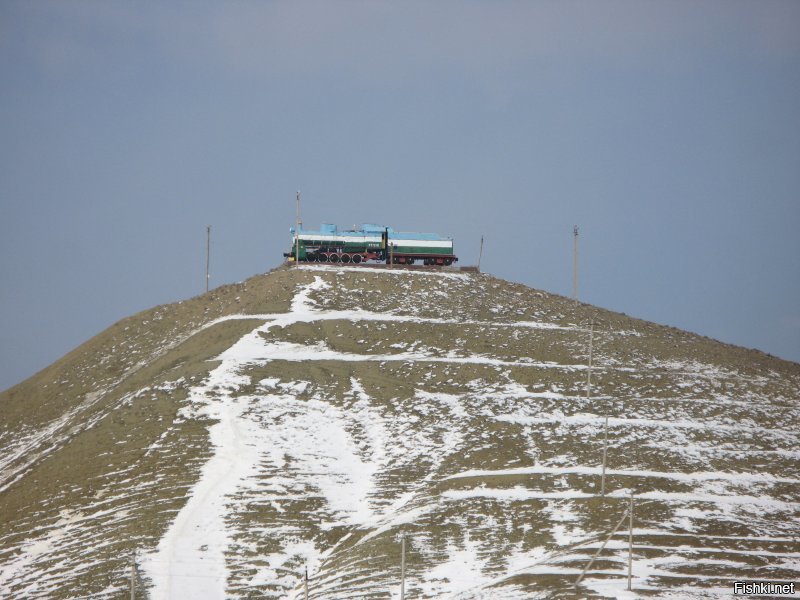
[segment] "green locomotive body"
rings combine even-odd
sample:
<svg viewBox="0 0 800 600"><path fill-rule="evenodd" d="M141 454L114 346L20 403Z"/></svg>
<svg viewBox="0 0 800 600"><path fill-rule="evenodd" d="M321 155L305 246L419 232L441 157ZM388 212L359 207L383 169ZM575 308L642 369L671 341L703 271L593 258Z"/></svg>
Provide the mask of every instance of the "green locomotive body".
<svg viewBox="0 0 800 600"><path fill-rule="evenodd" d="M426 265L448 266L459 259L453 254L453 240L432 233L396 232L392 228L371 224L365 224L359 229L339 231L335 225L324 223L318 231L289 229L293 236L291 250L283 255L290 260L301 262L346 263L380 262L411 265L419 262Z"/></svg>

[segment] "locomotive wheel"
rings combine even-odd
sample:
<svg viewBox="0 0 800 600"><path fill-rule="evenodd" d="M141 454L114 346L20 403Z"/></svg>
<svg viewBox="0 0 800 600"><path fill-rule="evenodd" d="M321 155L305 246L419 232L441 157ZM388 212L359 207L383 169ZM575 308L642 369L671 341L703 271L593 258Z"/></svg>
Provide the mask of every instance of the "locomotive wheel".
<svg viewBox="0 0 800 600"><path fill-rule="evenodd" d="M406 260L406 264L411 265L413 265L415 261L414 258L407 258Z"/></svg>
<svg viewBox="0 0 800 600"><path fill-rule="evenodd" d="M328 255L326 254L320 254L319 257L319 262L328 262L329 260Z"/></svg>
<svg viewBox="0 0 800 600"><path fill-rule="evenodd" d="M444 260L444 264L445 266L449 266L452 265L452 259L448 259L450 258Z"/></svg>
<svg viewBox="0 0 800 600"><path fill-rule="evenodd" d="M330 262L333 263L338 263L340 259L339 255L337 254L330 254L329 257Z"/></svg>
<svg viewBox="0 0 800 600"><path fill-rule="evenodd" d="M341 262L344 263L350 263L351 261L351 255L347 254L342 254L341 257Z"/></svg>
<svg viewBox="0 0 800 600"><path fill-rule="evenodd" d="M352 262L356 264L361 263L362 259L362 256L359 254L355 254L354 256L353 254Z"/></svg>

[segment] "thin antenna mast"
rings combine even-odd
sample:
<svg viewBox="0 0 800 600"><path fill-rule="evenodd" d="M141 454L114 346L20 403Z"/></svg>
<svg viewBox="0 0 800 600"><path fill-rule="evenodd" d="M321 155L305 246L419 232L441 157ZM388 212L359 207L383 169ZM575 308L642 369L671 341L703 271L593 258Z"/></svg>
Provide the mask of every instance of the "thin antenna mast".
<svg viewBox="0 0 800 600"><path fill-rule="evenodd" d="M298 227L302 226L301 212L300 203L300 191L297 191L296 196L296 223Z"/></svg>
<svg viewBox="0 0 800 600"><path fill-rule="evenodd" d="M484 243L484 236L482 235L481 237L478 264L478 272L480 272L480 268L481 262Z"/></svg>

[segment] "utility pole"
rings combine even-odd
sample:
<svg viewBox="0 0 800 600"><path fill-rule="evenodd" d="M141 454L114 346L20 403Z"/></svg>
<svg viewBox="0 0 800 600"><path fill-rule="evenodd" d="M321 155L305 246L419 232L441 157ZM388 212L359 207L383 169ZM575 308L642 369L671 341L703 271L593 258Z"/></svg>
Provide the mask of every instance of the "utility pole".
<svg viewBox="0 0 800 600"><path fill-rule="evenodd" d="M135 548L131 556L131 565L130 588L130 596L131 600L135 600L136 588L136 571L135 552Z"/></svg>
<svg viewBox="0 0 800 600"><path fill-rule="evenodd" d="M205 291L208 292L209 290L209 282L210 276L209 272L210 260L210 234L211 228L210 224L207 228L207 241L206 264L206 282Z"/></svg>
<svg viewBox="0 0 800 600"><path fill-rule="evenodd" d="M628 568L628 583L627 587L628 591L631 591L632 567L632 552L633 530L633 512L634 500L633 493L631 493L630 500L629 511L628 509L629 517L629 545Z"/></svg>
<svg viewBox="0 0 800 600"><path fill-rule="evenodd" d="M305 569L304 584L304 600L308 600L308 570L307 565Z"/></svg>
<svg viewBox="0 0 800 600"><path fill-rule="evenodd" d="M576 305L578 301L578 234L579 236L578 225L574 226L573 235L574 238L573 243L573 288L572 295Z"/></svg>
<svg viewBox="0 0 800 600"><path fill-rule="evenodd" d="M296 229L295 233L296 237L296 245L295 264L299 263L299 240L300 230L302 226L301 214L300 209L300 191L297 191L296 196Z"/></svg>
<svg viewBox="0 0 800 600"><path fill-rule="evenodd" d="M400 600L404 600L405 596L405 549L405 534L403 534L401 538L401 587Z"/></svg>
<svg viewBox="0 0 800 600"><path fill-rule="evenodd" d="M481 236L480 247L478 265L478 272L480 272L480 268L484 243L484 237L483 235Z"/></svg>

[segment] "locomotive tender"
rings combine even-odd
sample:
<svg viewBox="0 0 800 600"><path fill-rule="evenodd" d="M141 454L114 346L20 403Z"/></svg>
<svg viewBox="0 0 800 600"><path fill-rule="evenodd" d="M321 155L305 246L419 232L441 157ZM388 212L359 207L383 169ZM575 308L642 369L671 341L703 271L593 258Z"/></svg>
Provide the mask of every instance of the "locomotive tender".
<svg viewBox="0 0 800 600"><path fill-rule="evenodd" d="M283 255L290 260L300 262L345 263L362 263L370 261L410 265L420 262L425 265L437 266L448 266L459 259L453 254L453 242L451 238L444 238L436 234L430 233L397 232L390 227L371 224L363 224L360 229L338 231L337 226L332 224L322 224L319 231L290 228L290 232L293 236L291 250Z"/></svg>

